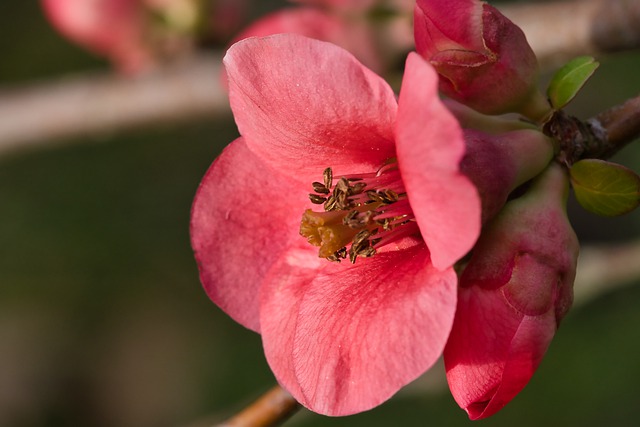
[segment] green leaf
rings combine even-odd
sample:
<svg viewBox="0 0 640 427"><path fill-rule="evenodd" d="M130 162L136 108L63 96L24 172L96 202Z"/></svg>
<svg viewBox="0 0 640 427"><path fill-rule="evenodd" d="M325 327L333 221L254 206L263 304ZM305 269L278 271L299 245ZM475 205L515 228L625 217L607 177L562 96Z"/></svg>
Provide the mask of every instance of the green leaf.
<svg viewBox="0 0 640 427"><path fill-rule="evenodd" d="M570 170L571 180L577 200L585 209L593 213L604 216L617 216L631 211L640 204L640 176L629 169L617 164L595 159L585 159L575 163Z"/></svg>
<svg viewBox="0 0 640 427"><path fill-rule="evenodd" d="M587 56L582 56L572 60L556 72L547 90L547 95L551 102L552 107L556 109L560 109L567 105L576 95L586 82L593 74L600 64L593 57Z"/></svg>

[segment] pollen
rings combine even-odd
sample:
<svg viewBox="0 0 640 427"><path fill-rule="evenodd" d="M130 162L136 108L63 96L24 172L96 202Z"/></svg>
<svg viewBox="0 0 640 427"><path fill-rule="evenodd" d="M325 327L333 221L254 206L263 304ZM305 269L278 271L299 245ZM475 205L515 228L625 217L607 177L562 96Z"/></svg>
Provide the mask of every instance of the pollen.
<svg viewBox="0 0 640 427"><path fill-rule="evenodd" d="M326 168L323 173L323 182L313 182L311 186L314 191L308 195L310 202L315 205L322 205L323 211L306 210L301 219L300 233L312 245L319 247L319 257L336 262L348 258L354 264L358 257L367 258L375 255L379 248L403 237L419 233L417 225L409 204L395 159L391 159L375 172L335 177L331 168Z"/></svg>

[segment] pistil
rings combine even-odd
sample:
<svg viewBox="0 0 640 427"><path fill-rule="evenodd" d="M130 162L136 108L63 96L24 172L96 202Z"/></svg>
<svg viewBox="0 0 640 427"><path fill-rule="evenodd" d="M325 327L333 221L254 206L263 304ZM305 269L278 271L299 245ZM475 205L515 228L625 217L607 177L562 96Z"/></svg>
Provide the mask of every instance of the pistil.
<svg viewBox="0 0 640 427"><path fill-rule="evenodd" d="M311 244L319 247L319 256L337 262L347 258L354 264L358 257L372 257L379 248L401 238L420 233L412 213L395 159L391 159L375 172L345 176L334 179L332 168L327 168L323 173L323 182L312 182L313 193L308 194L311 203L323 206L325 212L318 212L308 209L304 212L301 222L300 233Z"/></svg>

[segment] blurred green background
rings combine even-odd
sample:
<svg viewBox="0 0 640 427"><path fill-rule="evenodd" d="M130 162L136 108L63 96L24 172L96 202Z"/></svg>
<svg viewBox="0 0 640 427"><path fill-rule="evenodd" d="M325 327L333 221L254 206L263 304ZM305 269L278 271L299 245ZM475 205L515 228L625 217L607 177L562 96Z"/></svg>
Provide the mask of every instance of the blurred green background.
<svg viewBox="0 0 640 427"><path fill-rule="evenodd" d="M234 323L210 302L201 288L189 244L188 223L191 200L200 179L221 148L238 134L232 121L211 119L182 126L158 126L149 130L81 139L0 156L0 426L37 426L203 426L227 417L275 383L264 359L259 336ZM640 286L628 286L576 308L567 316L543 364L527 388L499 414L476 425L497 426L638 426L637 409L640 399ZM63 40L46 24L36 1L4 1L0 3L0 97L2 89L89 71L109 70L105 63ZM436 370L400 392L395 398L368 413L344 418L327 418L301 410L288 424L292 426L459 426L472 424L455 404L444 386L443 372ZM640 92L640 54L636 52L602 58L602 66L573 105L574 112L584 118ZM618 219L602 219L584 212L572 205L570 211L578 234L585 243L640 239L640 215L638 211ZM619 161L640 170L640 150L637 144L619 154Z"/></svg>

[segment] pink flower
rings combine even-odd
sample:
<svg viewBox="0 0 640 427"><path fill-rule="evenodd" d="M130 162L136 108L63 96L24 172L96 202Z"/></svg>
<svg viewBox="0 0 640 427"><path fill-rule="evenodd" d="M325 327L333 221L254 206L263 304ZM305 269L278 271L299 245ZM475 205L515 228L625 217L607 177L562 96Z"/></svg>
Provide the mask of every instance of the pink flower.
<svg viewBox="0 0 640 427"><path fill-rule="evenodd" d="M474 186L458 169L465 147L461 129L437 96L437 74L416 54L409 55L399 102L389 86L342 48L291 34L247 39L230 48L225 58L231 105L241 136L229 145L208 171L197 193L192 212L191 237L203 284L210 298L239 323L262 334L266 358L278 381L303 405L322 414L347 415L375 407L427 370L438 358L447 340L455 312L457 280L452 264L469 251L480 234L480 202ZM308 194L313 188L312 200L325 205L327 212L314 212ZM338 260L348 256L358 262L329 262L318 255Z"/></svg>
<svg viewBox="0 0 640 427"><path fill-rule="evenodd" d="M536 88L537 60L522 31L493 7L480 0L418 0L415 8L414 23L416 50L434 66L440 75L440 89L448 96L485 114L499 114L509 112L520 112L533 119L538 119L549 110L549 105Z"/></svg>
<svg viewBox="0 0 640 427"><path fill-rule="evenodd" d="M107 57L124 74L134 74L150 69L158 62L184 49L188 41L187 32L196 24L197 16L196 3L191 0L41 0L43 8L52 24L66 37L99 55Z"/></svg>
<svg viewBox="0 0 640 427"><path fill-rule="evenodd" d="M565 205L568 192L568 178L560 165L553 164L538 178L524 195L507 203L504 209L484 230L473 252L473 256L461 276L457 310L454 325L444 353L444 357L450 389L457 403L468 412L470 419L485 418L499 411L526 385L541 361L559 324L572 302L572 290L578 252L578 242L566 216Z"/></svg>
<svg viewBox="0 0 640 427"><path fill-rule="evenodd" d="M101 55L107 56L111 60L124 72L134 72L147 66L152 60L144 41L142 30L143 18L138 0L42 0L43 7L49 19L54 26L67 37L81 45Z"/></svg>
<svg viewBox="0 0 640 427"><path fill-rule="evenodd" d="M251 25L237 37L235 41L254 36L264 36L282 33L294 33L336 44L351 52L367 67L381 73L387 71L399 62L413 46L413 38L410 19L414 0L397 0L390 2L384 10L379 9L376 0L298 0L305 5L300 7L285 9L263 17Z"/></svg>

